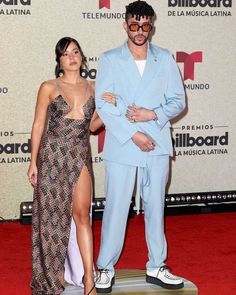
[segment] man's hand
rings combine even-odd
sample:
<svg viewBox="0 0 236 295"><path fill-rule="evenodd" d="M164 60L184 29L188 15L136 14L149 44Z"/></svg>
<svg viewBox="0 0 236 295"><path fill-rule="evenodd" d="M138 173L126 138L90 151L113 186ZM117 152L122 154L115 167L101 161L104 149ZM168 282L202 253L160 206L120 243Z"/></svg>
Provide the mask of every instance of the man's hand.
<svg viewBox="0 0 236 295"><path fill-rule="evenodd" d="M155 149L155 144L151 137L150 137L146 134L139 131L138 131L133 135L132 139L135 144L143 151L145 152L149 152Z"/></svg>
<svg viewBox="0 0 236 295"><path fill-rule="evenodd" d="M130 122L144 122L152 120L157 119L156 113L154 111L141 107L139 107L134 104L133 104L129 106L127 110L126 116Z"/></svg>

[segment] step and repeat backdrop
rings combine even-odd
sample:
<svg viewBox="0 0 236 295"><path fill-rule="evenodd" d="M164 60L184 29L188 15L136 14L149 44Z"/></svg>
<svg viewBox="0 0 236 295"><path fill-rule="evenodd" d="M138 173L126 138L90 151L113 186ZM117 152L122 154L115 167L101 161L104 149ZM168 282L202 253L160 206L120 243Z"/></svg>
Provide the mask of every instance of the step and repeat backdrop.
<svg viewBox="0 0 236 295"><path fill-rule="evenodd" d="M175 156L172 161L171 178L168 194L173 194L197 192L228 191L236 189L236 155L236 118L235 73L236 61L235 57L236 37L235 33L236 21L235 1L231 0L148 0L156 12L155 31L152 42L171 51L181 71L186 89L187 109L184 115L173 123L173 140L175 147ZM125 6L132 1L118 0L0 0L0 170L0 217L6 219L18 219L20 214L20 202L31 201L33 192L26 175L30 159L30 134L38 88L42 81L54 78L55 57L54 52L55 45L60 38L66 36L74 37L80 42L90 67L82 73L85 78L95 81L98 58L101 52L120 45L127 39L123 27ZM91 135L92 159L95 177L95 198L104 198L103 186L102 135Z"/></svg>

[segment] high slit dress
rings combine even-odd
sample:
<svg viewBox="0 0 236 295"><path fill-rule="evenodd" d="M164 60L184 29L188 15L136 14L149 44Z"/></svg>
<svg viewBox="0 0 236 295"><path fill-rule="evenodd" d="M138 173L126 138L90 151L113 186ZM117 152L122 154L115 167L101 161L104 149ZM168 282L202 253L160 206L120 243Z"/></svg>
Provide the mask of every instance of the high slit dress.
<svg viewBox="0 0 236 295"><path fill-rule="evenodd" d="M34 190L32 222L32 274L31 287L33 290L33 295L59 295L64 289L61 281L64 271L64 266L68 247L72 216L72 204L73 192L84 165L92 177L91 156L89 138L89 126L95 107L94 97L91 94L83 107L84 118L80 119L73 119L65 118L72 108L60 93L51 103L48 110L48 129L41 141L37 160L38 174L38 183ZM81 260L77 262L82 264Z"/></svg>

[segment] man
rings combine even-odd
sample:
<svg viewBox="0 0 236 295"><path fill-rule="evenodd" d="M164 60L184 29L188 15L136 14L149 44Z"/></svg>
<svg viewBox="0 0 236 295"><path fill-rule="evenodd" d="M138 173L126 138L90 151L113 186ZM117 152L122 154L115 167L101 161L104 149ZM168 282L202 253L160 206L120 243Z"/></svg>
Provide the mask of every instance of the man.
<svg viewBox="0 0 236 295"><path fill-rule="evenodd" d="M148 283L156 284L168 289L178 289L184 286L182 279L171 274L164 262L166 258L167 248L164 230L164 217L165 191L169 170L169 157L172 153L172 144L169 121L179 115L185 107L185 95L181 78L176 64L168 50L152 45L148 40L153 27L154 9L144 1L136 1L126 6L126 18L124 24L124 28L128 36L128 41L122 46L106 52L101 55L97 73L96 92L96 100L97 110L106 127L106 134L104 146L105 183L106 203L103 218L101 248L97 262L98 270L98 276L96 284L97 291L101 293L110 293L115 280L114 266L120 255L123 245L128 213L136 179L137 177L137 196L142 196L145 218L146 240L149 252L148 257L146 279ZM101 98L105 96L115 96L116 104L111 104ZM136 207L139 211L139 200L136 200Z"/></svg>

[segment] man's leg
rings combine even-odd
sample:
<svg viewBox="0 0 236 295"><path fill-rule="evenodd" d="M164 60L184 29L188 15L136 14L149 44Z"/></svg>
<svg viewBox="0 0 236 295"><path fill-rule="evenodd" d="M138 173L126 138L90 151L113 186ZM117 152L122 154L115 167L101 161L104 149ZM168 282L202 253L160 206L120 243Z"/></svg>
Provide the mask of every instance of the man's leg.
<svg viewBox="0 0 236 295"><path fill-rule="evenodd" d="M184 284L182 279L172 274L164 263L167 255L167 247L164 229L164 216L165 196L166 186L169 174L169 155L164 155L162 156L157 156L149 157L148 166L149 181L150 181L149 185L143 187L144 212L145 216L146 242L147 241L149 256L149 260L147 264L147 270L146 281L149 283L155 284L167 289L178 289L183 288Z"/></svg>
<svg viewBox="0 0 236 295"><path fill-rule="evenodd" d="M97 262L98 269L105 270L99 272L99 276L96 285L97 290L102 293L110 292L112 287L111 278L114 277L114 267L120 255L123 245L127 220L131 201L132 194L134 189L136 171L136 167L132 166L123 165L105 160L105 184L106 204L103 216L101 240L100 250Z"/></svg>
<svg viewBox="0 0 236 295"><path fill-rule="evenodd" d="M167 252L167 247L165 235L164 230L164 217L165 195L166 186L168 178L169 172L169 158L168 154L163 156L157 156L149 157L148 165L147 170L148 168L149 185L143 186L143 199L145 219L145 224L146 240L148 248L149 258L147 265L147 269L154 269L163 265L166 258Z"/></svg>

